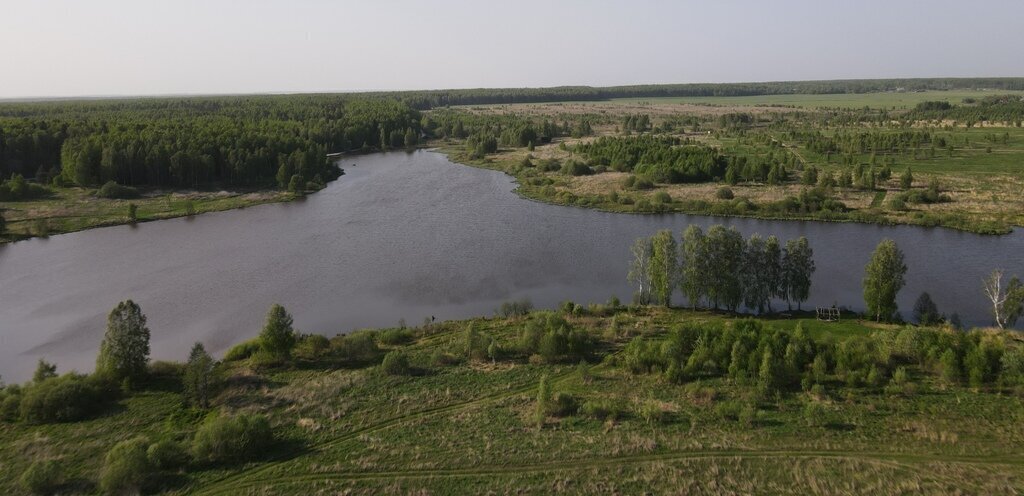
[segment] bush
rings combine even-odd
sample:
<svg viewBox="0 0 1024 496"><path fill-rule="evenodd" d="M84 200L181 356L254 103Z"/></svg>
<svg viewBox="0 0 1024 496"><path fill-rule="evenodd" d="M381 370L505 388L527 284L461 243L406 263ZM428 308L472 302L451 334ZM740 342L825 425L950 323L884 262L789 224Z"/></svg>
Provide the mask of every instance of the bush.
<svg viewBox="0 0 1024 496"><path fill-rule="evenodd" d="M252 339L235 345L226 352L223 361L237 361L246 359L252 356L260 347L259 341L256 339Z"/></svg>
<svg viewBox="0 0 1024 496"><path fill-rule="evenodd" d="M613 421L624 417L626 410L620 402L609 399L601 399L597 400L589 400L584 403L581 410L585 415L601 420L609 420Z"/></svg>
<svg viewBox="0 0 1024 496"><path fill-rule="evenodd" d="M293 355L299 358L310 360L314 360L323 356L330 349L330 341L325 337L318 334L301 335L297 343L292 351Z"/></svg>
<svg viewBox="0 0 1024 496"><path fill-rule="evenodd" d="M175 470L186 465L189 459L188 454L184 447L180 443L170 440L161 440L150 445L146 451L146 456L149 463L152 467L162 470Z"/></svg>
<svg viewBox="0 0 1024 496"><path fill-rule="evenodd" d="M563 417L575 414L579 408L578 403L575 397L567 393L557 392L547 404L547 414L556 417Z"/></svg>
<svg viewBox="0 0 1024 496"><path fill-rule="evenodd" d="M100 479L100 488L106 493L129 494L136 494L140 493L151 475L152 468L147 457L147 451L148 441L144 438L138 437L117 443L107 454Z"/></svg>
<svg viewBox="0 0 1024 496"><path fill-rule="evenodd" d="M413 333L409 329L401 328L395 328L382 331L378 334L378 342L385 345L394 346L408 343L413 340Z"/></svg>
<svg viewBox="0 0 1024 496"><path fill-rule="evenodd" d="M734 197L734 193L730 188L726 187L721 187L716 192L716 198L724 200L732 200Z"/></svg>
<svg viewBox="0 0 1024 496"><path fill-rule="evenodd" d="M114 199L133 199L139 197L139 192L134 188L121 185L113 181L108 181L97 191L96 195L101 198Z"/></svg>
<svg viewBox="0 0 1024 496"><path fill-rule="evenodd" d="M397 351L393 351L386 354L382 362L382 370L387 374L397 376L410 375L411 371L408 358L404 353Z"/></svg>
<svg viewBox="0 0 1024 496"><path fill-rule="evenodd" d="M335 337L331 341L331 351L340 359L357 364L364 364L374 362L379 358L381 351L377 344L374 333L370 331L359 331L347 335Z"/></svg>
<svg viewBox="0 0 1024 496"><path fill-rule="evenodd" d="M653 199L655 202L665 204L672 203L672 198L668 192L662 191L658 191L653 195Z"/></svg>
<svg viewBox="0 0 1024 496"><path fill-rule="evenodd" d="M565 163L561 168L561 173L566 175L577 176L591 175L593 172L591 168L581 161L571 160Z"/></svg>
<svg viewBox="0 0 1024 496"><path fill-rule="evenodd" d="M251 460L263 455L273 441L273 434L269 423L264 416L242 414L237 416L215 416L208 419L197 431L192 443L192 453L197 461L211 463L227 463Z"/></svg>
<svg viewBox="0 0 1024 496"><path fill-rule="evenodd" d="M21 487L26 491L32 494L41 495L52 494L58 491L61 481L60 465L55 461L51 460L45 461L37 461L32 463L21 476L19 480Z"/></svg>
<svg viewBox="0 0 1024 496"><path fill-rule="evenodd" d="M24 388L20 402L20 416L25 421L35 423L69 422L83 419L95 413L107 403L115 389L97 378L71 373L56 378L50 379Z"/></svg>

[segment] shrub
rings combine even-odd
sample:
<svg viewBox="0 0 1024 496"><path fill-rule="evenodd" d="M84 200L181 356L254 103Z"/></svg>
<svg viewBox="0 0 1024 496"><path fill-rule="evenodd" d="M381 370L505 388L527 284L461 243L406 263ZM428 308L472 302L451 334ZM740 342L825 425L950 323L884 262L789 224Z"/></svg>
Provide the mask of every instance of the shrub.
<svg viewBox="0 0 1024 496"><path fill-rule="evenodd" d="M375 334L370 331L358 331L347 335L335 337L331 341L331 349L333 354L342 360L356 364L365 364L374 362L380 357L381 351L375 338Z"/></svg>
<svg viewBox="0 0 1024 496"><path fill-rule="evenodd" d="M147 460L152 467L162 470L174 470L184 466L188 463L189 458L186 450L180 443L170 440L162 440L154 443L149 446L146 451Z"/></svg>
<svg viewBox="0 0 1024 496"><path fill-rule="evenodd" d="M551 416L562 417L569 416L575 414L579 408L578 403L575 397L568 393L558 392L551 399L546 406L546 413Z"/></svg>
<svg viewBox="0 0 1024 496"><path fill-rule="evenodd" d="M663 404L657 401L647 400L642 404L638 410L639 415L648 423L666 423L670 417L670 412L665 408Z"/></svg>
<svg viewBox="0 0 1024 496"><path fill-rule="evenodd" d="M378 334L378 342L385 345L394 346L404 344L413 341L413 334L409 329L401 328L395 328L382 331Z"/></svg>
<svg viewBox="0 0 1024 496"><path fill-rule="evenodd" d="M593 172L589 166L582 162L574 160L566 161L563 165L560 172L566 175L577 176L591 175Z"/></svg>
<svg viewBox="0 0 1024 496"><path fill-rule="evenodd" d="M131 199L139 197L139 192L134 188L121 185L113 181L109 181L97 190L96 194L98 197L111 199Z"/></svg>
<svg viewBox="0 0 1024 496"><path fill-rule="evenodd" d="M100 479L100 487L105 493L128 494L136 494L140 493L151 475L152 468L147 457L147 451L148 441L144 438L138 437L117 443L107 454Z"/></svg>
<svg viewBox="0 0 1024 496"><path fill-rule="evenodd" d="M20 393L7 393L2 396L2 401L0 401L0 419L10 422L16 421L20 416L21 394Z"/></svg>
<svg viewBox="0 0 1024 496"><path fill-rule="evenodd" d="M658 191L653 195L653 199L656 203L660 203L665 204L672 203L672 198L668 192L662 191Z"/></svg>
<svg viewBox="0 0 1024 496"><path fill-rule="evenodd" d="M330 341L325 337L318 334L301 335L292 352L295 357L312 360L322 357L330 348Z"/></svg>
<svg viewBox="0 0 1024 496"><path fill-rule="evenodd" d="M41 495L52 494L58 491L61 481L60 465L56 461L50 460L45 461L37 461L32 463L21 476L19 480L21 487L26 491L32 494Z"/></svg>
<svg viewBox="0 0 1024 496"><path fill-rule="evenodd" d="M601 420L609 420L613 421L624 417L626 410L621 402L610 399L596 399L587 401L582 405L581 410L585 415Z"/></svg>
<svg viewBox="0 0 1024 496"><path fill-rule="evenodd" d="M387 374L397 376L410 375L411 371L408 358L404 353L397 351L393 351L386 354L382 362L382 370Z"/></svg>
<svg viewBox="0 0 1024 496"><path fill-rule="evenodd" d="M247 359L260 349L260 345L258 339L252 339L235 345L226 352L223 361L237 361Z"/></svg>
<svg viewBox="0 0 1024 496"><path fill-rule="evenodd" d="M726 187L721 187L716 192L716 198L724 200L732 200L734 197L734 193L730 188Z"/></svg>
<svg viewBox="0 0 1024 496"><path fill-rule="evenodd" d="M20 416L25 421L35 423L70 422L83 419L95 413L110 399L114 389L97 378L72 373L51 379L24 388L20 401Z"/></svg>
<svg viewBox="0 0 1024 496"><path fill-rule="evenodd" d="M242 414L234 417L220 415L209 418L197 431L192 443L192 453L197 461L211 463L226 463L250 460L262 456L273 440L273 434L269 423L264 416Z"/></svg>

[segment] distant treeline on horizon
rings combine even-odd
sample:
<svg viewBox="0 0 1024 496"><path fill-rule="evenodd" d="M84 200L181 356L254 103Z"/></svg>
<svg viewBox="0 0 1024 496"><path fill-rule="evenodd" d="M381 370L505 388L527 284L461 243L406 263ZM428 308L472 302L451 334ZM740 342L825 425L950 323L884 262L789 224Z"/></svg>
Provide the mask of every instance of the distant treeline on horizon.
<svg viewBox="0 0 1024 496"><path fill-rule="evenodd" d="M191 95L88 97L73 97L0 100L0 109L4 106L31 104L64 104L75 101L99 103L143 98L153 100L185 100L209 98L269 98L311 96L334 96L341 99L380 98L398 99L418 110L457 105L475 105L517 103L534 103L560 101L597 101L618 98L697 97L728 97L801 94L857 94L896 91L996 90L1024 91L1024 77L977 77L973 78L931 78L857 79L724 83L645 84L601 87L597 86L576 86L448 89L347 92L318 92L279 94Z"/></svg>
<svg viewBox="0 0 1024 496"><path fill-rule="evenodd" d="M719 97L800 94L854 94L902 90L907 91L980 89L1003 90L1024 90L1024 78L1018 77L1001 78L923 78L901 79L870 79L736 83L701 83L634 85L602 87L580 86L566 86L542 88L492 88L361 93L365 95L398 97L419 110L442 106L457 105L475 105L505 103L530 103L556 101L590 101L616 98L669 97Z"/></svg>

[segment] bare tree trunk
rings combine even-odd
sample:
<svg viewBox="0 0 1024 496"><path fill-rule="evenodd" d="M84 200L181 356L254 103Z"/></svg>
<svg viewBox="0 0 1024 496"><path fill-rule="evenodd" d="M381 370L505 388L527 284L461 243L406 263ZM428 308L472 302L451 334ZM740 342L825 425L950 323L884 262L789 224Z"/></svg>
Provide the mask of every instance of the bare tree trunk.
<svg viewBox="0 0 1024 496"><path fill-rule="evenodd" d="M993 304L993 314L997 325L1000 329L1004 329L1006 317L1003 313L1008 294L1003 293L1001 285L1002 270L996 268L988 278L984 280L984 291Z"/></svg>

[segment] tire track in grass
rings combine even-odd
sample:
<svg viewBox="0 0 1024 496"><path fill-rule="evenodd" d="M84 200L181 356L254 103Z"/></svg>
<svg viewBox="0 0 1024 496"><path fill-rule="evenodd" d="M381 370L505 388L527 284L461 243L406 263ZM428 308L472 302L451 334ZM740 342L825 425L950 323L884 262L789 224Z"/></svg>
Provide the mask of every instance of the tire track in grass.
<svg viewBox="0 0 1024 496"><path fill-rule="evenodd" d="M234 491L291 484L311 483L336 480L417 479L497 476L511 474L575 471L624 465L703 459L784 459L788 458L854 460L883 464L921 472L923 467L913 464L925 462L980 463L986 464L1015 465L1024 464L1024 455L1010 455L969 456L963 455L922 455L902 453L868 452L776 450L769 451L731 450L713 450L709 451L674 452L605 458L590 460L563 460L546 463L467 468L437 469L419 469L361 472L333 472L276 477L272 479L245 481L233 487ZM943 474L933 473L934 476L956 482Z"/></svg>
<svg viewBox="0 0 1024 496"><path fill-rule="evenodd" d="M214 494L235 493L239 487L253 485L244 480L269 471L284 464L306 456L322 453L331 448L357 438L361 435L379 431L410 421L438 414L457 411L525 393L537 388L538 382L530 381L514 389L504 391L465 402L426 409L391 418L382 422L351 431L343 435L312 447L310 453L291 458L266 463L249 470L233 473L211 482L205 487L195 488L190 494ZM559 374L549 375L553 385L563 381L575 373L575 369L569 367ZM282 480L280 477L272 480ZM244 482L238 483L239 479Z"/></svg>

